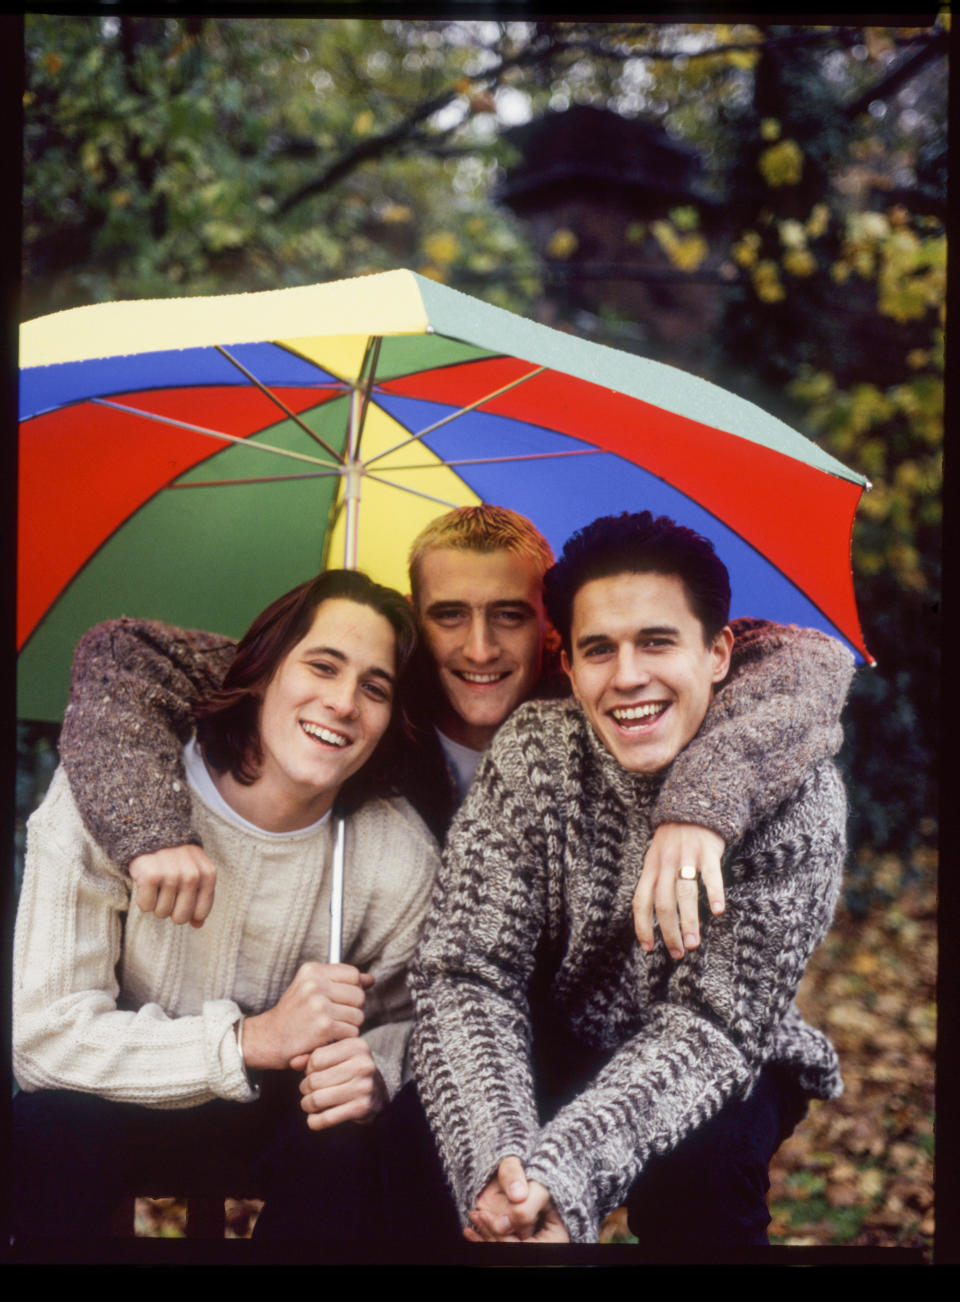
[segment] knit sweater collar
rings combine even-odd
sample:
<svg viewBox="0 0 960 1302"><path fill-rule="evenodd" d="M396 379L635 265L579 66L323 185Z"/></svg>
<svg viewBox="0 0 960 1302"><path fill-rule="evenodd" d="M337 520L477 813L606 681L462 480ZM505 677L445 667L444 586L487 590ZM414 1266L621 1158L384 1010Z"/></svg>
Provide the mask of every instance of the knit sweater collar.
<svg viewBox="0 0 960 1302"><path fill-rule="evenodd" d="M653 803L669 771L669 767L654 774L633 773L623 768L600 740L579 704L573 700L568 707L576 720L591 762L602 774L605 783L627 807L638 805L645 807Z"/></svg>

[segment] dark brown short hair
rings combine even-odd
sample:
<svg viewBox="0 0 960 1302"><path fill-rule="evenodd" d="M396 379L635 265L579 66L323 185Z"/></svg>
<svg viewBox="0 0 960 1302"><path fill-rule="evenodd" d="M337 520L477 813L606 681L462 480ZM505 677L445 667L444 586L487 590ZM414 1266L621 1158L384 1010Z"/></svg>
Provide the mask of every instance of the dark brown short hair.
<svg viewBox="0 0 960 1302"><path fill-rule="evenodd" d="M395 590L376 583L360 570L327 570L283 595L257 616L239 643L235 657L219 690L212 691L194 710L198 738L206 759L219 772L229 771L237 781L249 786L258 778L262 761L258 718L264 694L285 656L309 631L317 608L325 601L339 597L369 607L387 619L395 632L398 690L394 695L390 725L368 763L345 783L338 804L346 809L355 808L371 795L394 794L399 785L402 741L406 730L401 704L400 682L417 643L415 618L409 602Z"/></svg>
<svg viewBox="0 0 960 1302"><path fill-rule="evenodd" d="M565 544L559 560L544 576L544 598L548 614L559 633L568 657L571 653L571 629L574 598L581 587L592 580L627 573L658 573L677 576L683 583L691 609L701 626L704 643L708 647L728 621L731 593L728 571L709 540L664 516L654 517L650 511L601 517L572 535Z"/></svg>

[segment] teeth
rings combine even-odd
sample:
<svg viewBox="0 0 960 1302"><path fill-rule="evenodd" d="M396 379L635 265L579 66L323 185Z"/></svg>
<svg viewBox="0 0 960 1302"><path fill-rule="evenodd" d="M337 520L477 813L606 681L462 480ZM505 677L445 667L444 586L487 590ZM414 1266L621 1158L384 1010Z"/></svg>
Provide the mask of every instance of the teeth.
<svg viewBox="0 0 960 1302"><path fill-rule="evenodd" d="M623 722L654 717L662 713L668 706L664 703L651 703L653 704L619 708L612 711L614 718L618 721Z"/></svg>
<svg viewBox="0 0 960 1302"><path fill-rule="evenodd" d="M349 741L346 737L315 724L301 721L301 727L306 733L323 741L340 747L344 747L348 745Z"/></svg>
<svg viewBox="0 0 960 1302"><path fill-rule="evenodd" d="M459 676L468 682L482 684L497 682L506 675L501 673L493 674L485 674L469 673L461 670Z"/></svg>

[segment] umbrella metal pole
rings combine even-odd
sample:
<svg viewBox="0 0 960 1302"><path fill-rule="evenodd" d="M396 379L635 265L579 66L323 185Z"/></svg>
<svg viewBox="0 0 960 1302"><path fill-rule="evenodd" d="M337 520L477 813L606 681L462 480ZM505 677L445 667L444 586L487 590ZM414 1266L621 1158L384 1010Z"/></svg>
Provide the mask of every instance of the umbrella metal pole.
<svg viewBox="0 0 960 1302"><path fill-rule="evenodd" d="M335 820L330 907L329 964L335 964L341 962L342 950L342 924L345 845L345 819L338 816Z"/></svg>
<svg viewBox="0 0 960 1302"><path fill-rule="evenodd" d="M350 411L350 423L344 470L345 543L344 550L344 568L356 570L358 557L358 520L360 503L362 470L358 455L363 394L356 388L352 393Z"/></svg>

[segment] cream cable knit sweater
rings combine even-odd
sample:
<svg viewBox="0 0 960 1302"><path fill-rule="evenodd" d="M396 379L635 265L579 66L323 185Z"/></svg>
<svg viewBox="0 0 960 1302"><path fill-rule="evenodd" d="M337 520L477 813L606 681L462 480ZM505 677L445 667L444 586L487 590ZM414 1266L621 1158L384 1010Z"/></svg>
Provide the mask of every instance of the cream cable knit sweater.
<svg viewBox="0 0 960 1302"><path fill-rule="evenodd" d="M175 925L139 911L132 899L130 877L106 857L83 826L63 770L57 771L46 799L28 823L27 861L14 944L14 1071L25 1090L63 1088L156 1107L190 1106L218 1097L246 1102L254 1097L237 1047L234 1026L240 1016L272 1008L304 961L327 961L329 931L329 886L332 834L329 824L305 837L262 837L240 830L192 795L192 818L219 870L214 908L202 930ZM410 806L402 800L372 800L347 822L343 959L377 977L365 1003L365 1035L391 1094L401 1083L411 1012L405 973L430 896L437 860L435 844Z"/></svg>

